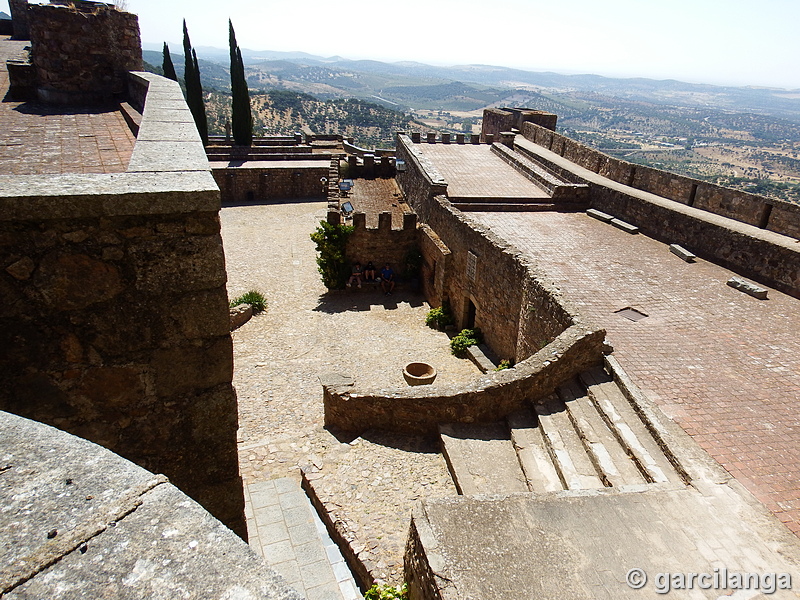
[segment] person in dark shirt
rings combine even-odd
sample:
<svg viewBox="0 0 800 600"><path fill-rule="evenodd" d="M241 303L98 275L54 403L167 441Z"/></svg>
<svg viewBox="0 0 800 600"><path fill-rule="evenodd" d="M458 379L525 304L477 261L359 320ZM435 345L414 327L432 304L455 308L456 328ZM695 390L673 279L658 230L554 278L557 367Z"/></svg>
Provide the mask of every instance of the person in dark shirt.
<svg viewBox="0 0 800 600"><path fill-rule="evenodd" d="M372 262L370 260L366 266L364 270L364 277L365 281L374 281L376 278L376 270Z"/></svg>
<svg viewBox="0 0 800 600"><path fill-rule="evenodd" d="M381 271L381 285L385 295L391 295L394 288L395 287L394 272L387 262Z"/></svg>

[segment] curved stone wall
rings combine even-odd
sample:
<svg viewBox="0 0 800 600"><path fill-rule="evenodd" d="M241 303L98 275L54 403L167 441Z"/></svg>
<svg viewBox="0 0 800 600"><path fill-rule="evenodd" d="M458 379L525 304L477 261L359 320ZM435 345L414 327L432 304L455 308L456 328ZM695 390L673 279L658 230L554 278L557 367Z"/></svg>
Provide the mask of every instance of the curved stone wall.
<svg viewBox="0 0 800 600"><path fill-rule="evenodd" d="M604 350L605 331L580 325L573 325L540 351L511 369L489 373L473 381L456 386L418 386L409 388L379 389L367 387L335 375L321 377L324 393L325 426L334 431L356 436L369 429L375 429L414 434L431 435L438 433L438 424L493 422L501 419L554 391L560 384L584 370L601 362Z"/></svg>

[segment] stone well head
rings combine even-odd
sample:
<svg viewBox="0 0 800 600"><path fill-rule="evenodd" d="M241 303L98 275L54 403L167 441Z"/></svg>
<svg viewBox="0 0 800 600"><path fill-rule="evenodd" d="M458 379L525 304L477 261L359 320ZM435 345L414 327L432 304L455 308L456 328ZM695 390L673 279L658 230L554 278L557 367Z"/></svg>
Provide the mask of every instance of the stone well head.
<svg viewBox="0 0 800 600"><path fill-rule="evenodd" d="M413 362L406 365L402 374L409 385L424 385L433 383L437 375L437 373L434 367L424 362Z"/></svg>

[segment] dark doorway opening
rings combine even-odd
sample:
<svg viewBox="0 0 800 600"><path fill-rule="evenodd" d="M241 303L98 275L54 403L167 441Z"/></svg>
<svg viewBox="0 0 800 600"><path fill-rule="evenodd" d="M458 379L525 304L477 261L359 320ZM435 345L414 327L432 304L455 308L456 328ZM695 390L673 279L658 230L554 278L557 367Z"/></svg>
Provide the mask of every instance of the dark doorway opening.
<svg viewBox="0 0 800 600"><path fill-rule="evenodd" d="M464 328L469 329L475 329L476 311L476 307L470 298L466 298L466 319Z"/></svg>

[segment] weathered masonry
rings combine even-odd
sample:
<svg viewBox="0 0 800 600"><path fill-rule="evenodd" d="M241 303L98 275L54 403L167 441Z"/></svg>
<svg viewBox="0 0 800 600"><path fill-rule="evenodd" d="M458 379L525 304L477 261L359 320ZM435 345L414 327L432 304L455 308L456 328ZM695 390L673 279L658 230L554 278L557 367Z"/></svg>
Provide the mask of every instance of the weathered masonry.
<svg viewBox="0 0 800 600"><path fill-rule="evenodd" d="M224 259L219 222L220 194L210 172L204 150L178 84L150 73L127 72L129 62L141 64L136 17L104 5L96 10L78 2L78 7L46 5L29 10L33 63L27 69L28 96L56 104L24 102L22 108L58 119L63 115L121 112L136 137L125 172L103 172L102 166L82 165L78 173L55 169L28 175L0 175L0 409L46 423L101 445L155 473L163 474L239 535L245 536L244 501L236 448L237 415ZM58 51L64 61L73 53L80 72L56 69L53 54ZM78 147L84 138L63 140L65 148ZM58 31L71 38L66 46Z"/></svg>

